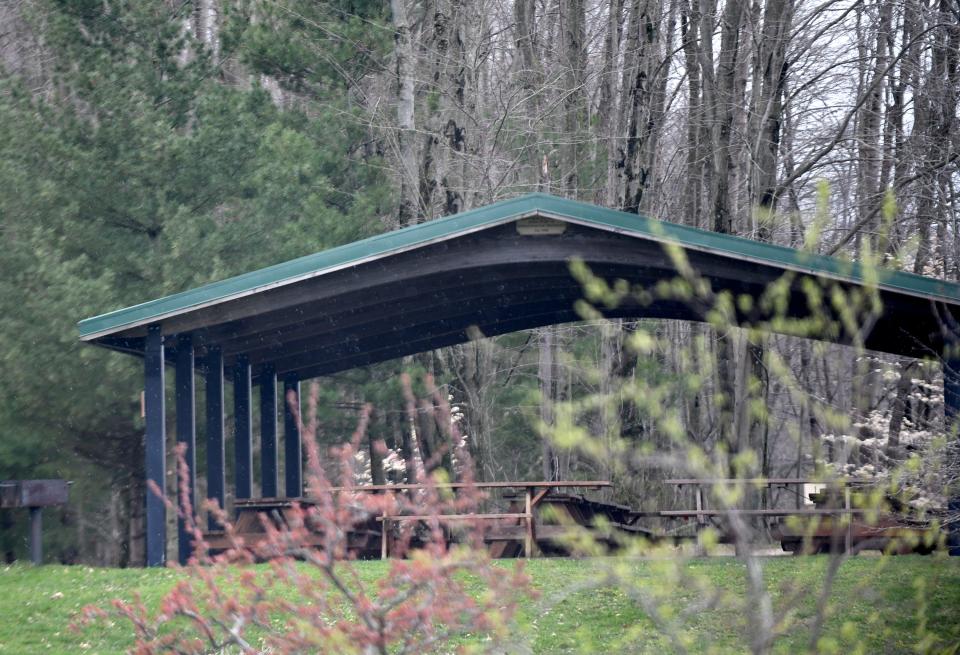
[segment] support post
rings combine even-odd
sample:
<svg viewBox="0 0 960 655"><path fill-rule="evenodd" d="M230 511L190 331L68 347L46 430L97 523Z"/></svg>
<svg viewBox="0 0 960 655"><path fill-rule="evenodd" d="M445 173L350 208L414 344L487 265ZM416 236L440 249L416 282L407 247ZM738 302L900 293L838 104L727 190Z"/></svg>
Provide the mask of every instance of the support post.
<svg viewBox="0 0 960 655"><path fill-rule="evenodd" d="M252 496L253 477L252 440L251 369L248 357L242 355L237 357L233 371L235 443L235 497L239 499L246 499Z"/></svg>
<svg viewBox="0 0 960 655"><path fill-rule="evenodd" d="M947 344L943 364L945 427L951 447L947 449L948 467L960 469L960 447L958 431L960 424L960 343L951 342ZM960 521L952 521L947 537L948 552L952 556L960 556ZM947 489L948 505L948 514L952 517L960 517L960 487Z"/></svg>
<svg viewBox="0 0 960 655"><path fill-rule="evenodd" d="M845 511L843 519L846 521L845 544L845 548L844 552L848 555L852 554L853 542L853 516L851 512L852 505L851 498L851 490L849 486L845 484L844 489L844 505Z"/></svg>
<svg viewBox="0 0 960 655"><path fill-rule="evenodd" d="M42 507L29 507L30 521L30 541L29 543L32 563L38 566L42 564Z"/></svg>
<svg viewBox="0 0 960 655"><path fill-rule="evenodd" d="M147 330L144 363L145 382L144 403L146 431L145 456L145 470L148 486L146 494L146 565L151 567L162 566L166 563L166 518L165 495L165 463L166 447L165 414L164 346L160 325L150 325ZM151 482L164 496L158 496L150 487Z"/></svg>
<svg viewBox="0 0 960 655"><path fill-rule="evenodd" d="M695 486L695 495L697 515L696 518L697 525L696 538L696 555L701 557L706 555L706 549L703 542L704 536L704 529L706 525L706 519L703 513L705 506L703 488L698 482Z"/></svg>
<svg viewBox="0 0 960 655"><path fill-rule="evenodd" d="M533 510L532 501L533 489L528 487L525 491L525 519L526 527L524 555L528 559L533 556L534 540Z"/></svg>
<svg viewBox="0 0 960 655"><path fill-rule="evenodd" d="M261 496L265 498L277 497L278 491L277 417L276 393L277 389L276 372L272 366L265 366L260 376L261 447Z"/></svg>
<svg viewBox="0 0 960 655"><path fill-rule="evenodd" d="M224 383L222 350L218 347L210 347L205 360L206 372L206 429L207 451L207 499L216 501L221 510L225 509L225 458L224 435ZM208 518L208 530L222 530L222 525L210 512Z"/></svg>
<svg viewBox="0 0 960 655"><path fill-rule="evenodd" d="M295 377L287 377L284 381L283 405L284 409L284 440L285 451L284 455L285 489L286 498L298 498L302 496L302 455L301 436L298 421L298 417L300 409L300 381Z"/></svg>
<svg viewBox="0 0 960 655"><path fill-rule="evenodd" d="M703 512L705 508L703 489L701 485L698 483L695 487L695 493L697 516L697 520L698 528L702 528L706 525L706 520Z"/></svg>
<svg viewBox="0 0 960 655"><path fill-rule="evenodd" d="M381 532L381 560L386 560L389 554L388 547L388 540L389 520L387 511L385 508L382 513Z"/></svg>
<svg viewBox="0 0 960 655"><path fill-rule="evenodd" d="M195 370L195 363L193 343L190 335L180 335L177 342L176 363L176 387L175 396L176 418L176 436L178 444L185 444L186 449L184 455L188 470L188 479L187 483L188 499L183 498L183 482L177 477L178 508L182 510L187 499L194 517L196 513L196 469ZM181 565L186 565L192 552L192 536L183 517L178 517L178 560Z"/></svg>

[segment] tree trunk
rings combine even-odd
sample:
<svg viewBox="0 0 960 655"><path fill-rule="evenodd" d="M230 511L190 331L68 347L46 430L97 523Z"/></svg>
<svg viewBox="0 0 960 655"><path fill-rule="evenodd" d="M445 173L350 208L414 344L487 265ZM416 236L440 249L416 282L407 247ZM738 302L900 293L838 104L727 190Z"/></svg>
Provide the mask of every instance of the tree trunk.
<svg viewBox="0 0 960 655"><path fill-rule="evenodd" d="M702 200L704 191L703 184L703 171L707 156L703 151L704 145L701 139L706 123L704 119L704 109L701 96L700 58L698 52L698 37L700 25L699 4L694 0L683 0L681 4L681 38L685 65L687 72L688 103L686 127L686 151L685 170L687 191L684 197L683 206L684 223L701 228Z"/></svg>
<svg viewBox="0 0 960 655"><path fill-rule="evenodd" d="M397 155L399 167L400 193L397 223L399 228L414 224L417 220L420 204L417 196L420 184L418 171L415 124L415 95L414 82L416 73L410 25L404 0L390 0L394 26L395 58L395 75L397 90Z"/></svg>
<svg viewBox="0 0 960 655"><path fill-rule="evenodd" d="M713 230L725 234L735 233L730 194L730 178L735 158L731 143L733 119L739 105L735 96L737 67L740 50L740 39L744 0L728 0L721 21L721 47L717 64L715 97L712 109L712 133L714 168L712 184ZM708 39L708 33L701 38Z"/></svg>
<svg viewBox="0 0 960 655"><path fill-rule="evenodd" d="M754 129L757 139L753 158L756 170L752 202L759 207L759 222L755 237L761 241L770 241L774 214L777 210L776 190L783 111L783 97L786 84L787 68L785 56L792 23L793 0L769 0L765 8L762 31L754 72L754 85L759 88L753 109Z"/></svg>
<svg viewBox="0 0 960 655"><path fill-rule="evenodd" d="M557 381L555 360L556 354L556 339L552 327L538 329L539 340L538 378L541 398L540 407L540 418L544 428L548 431L552 430L555 426L554 402L557 395ZM549 435L542 440L542 465L544 480L556 480L558 466L556 453L552 446L550 439L552 435Z"/></svg>
<svg viewBox="0 0 960 655"><path fill-rule="evenodd" d="M560 168L562 175L562 187L566 196L574 199L578 197L580 184L579 172L581 164L581 150L579 142L583 137L586 109L585 75L586 71L585 28L584 0L560 0L561 11L560 20L561 44L564 68L564 80L563 158Z"/></svg>
<svg viewBox="0 0 960 655"><path fill-rule="evenodd" d="M619 68L618 62L620 49L622 26L623 0L611 0L608 11L603 61L603 78L601 82L601 93L599 111L601 133L606 139L606 161L607 165L606 186L602 202L609 207L617 207L620 192L617 171L617 145L620 139L618 128L618 112L619 98L617 80Z"/></svg>
<svg viewBox="0 0 960 655"><path fill-rule="evenodd" d="M367 440L370 463L371 477L372 484L377 485L381 485L386 484L386 480L383 463L383 450L385 446L383 439L377 434L378 430L374 430L372 426L377 425L381 430L385 428L383 417L381 413L375 412L372 418Z"/></svg>

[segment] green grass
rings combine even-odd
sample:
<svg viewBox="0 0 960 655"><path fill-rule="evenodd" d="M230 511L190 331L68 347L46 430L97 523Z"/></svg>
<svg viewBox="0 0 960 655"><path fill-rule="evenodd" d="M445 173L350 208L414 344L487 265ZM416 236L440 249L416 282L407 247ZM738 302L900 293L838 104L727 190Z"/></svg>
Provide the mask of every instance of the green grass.
<svg viewBox="0 0 960 655"><path fill-rule="evenodd" d="M530 561L526 567L541 598L523 603L517 639L527 643L535 653L618 652L672 652L675 648L642 608L647 599L658 599L656 611L663 621L678 624L680 637L691 652L744 652L749 629L746 622L744 565L730 558L693 559L677 567L672 561L648 560L640 561L544 559ZM907 653L920 642L934 652L948 651L960 645L960 561L942 558L912 556L889 558L856 558L843 565L832 593L825 637L818 646L820 652ZM68 629L78 612L87 604L107 605L112 598L132 599L136 591L153 607L181 574L171 570L127 570L50 566L38 568L16 565L0 569L0 654L61 653L119 653L131 644L130 627L120 621L88 627L78 633ZM786 634L775 644L777 653L805 652L827 561L826 557L782 558L764 560L765 578L779 612L791 594L801 591ZM358 563L363 580L372 581L385 574L386 562ZM610 566L619 566L623 586L596 586L595 582ZM705 598L704 589L720 589L715 606L691 610L691 605Z"/></svg>

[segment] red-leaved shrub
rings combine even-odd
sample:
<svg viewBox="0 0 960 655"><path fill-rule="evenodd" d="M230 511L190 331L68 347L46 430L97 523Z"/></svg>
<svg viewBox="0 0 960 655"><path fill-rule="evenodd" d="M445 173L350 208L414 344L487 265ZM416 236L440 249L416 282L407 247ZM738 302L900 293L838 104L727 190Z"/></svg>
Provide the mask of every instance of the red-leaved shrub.
<svg viewBox="0 0 960 655"><path fill-rule="evenodd" d="M306 422L297 414L307 455L307 498L287 509L281 526L263 516L264 535L255 544L246 544L228 515L213 503L205 506L223 526L228 549L212 552L189 500L187 466L182 448L177 453L182 506L177 510L193 535L195 550L181 578L156 607L148 607L141 599L113 601L111 608L86 607L83 624L119 617L129 621L135 636L134 654L185 653L423 653L453 650L457 640L469 636L469 651L480 652L501 648L508 636L519 596L531 592L520 562L495 566L483 546L480 521L457 523L459 543L451 542L450 524L436 517L473 512L484 497L470 485L454 494L425 475L420 489L375 494L361 491L353 485L357 449L365 434L369 408L364 412L351 441L331 451L340 471L338 487L331 484L323 469L317 439L317 386L311 385ZM350 548L350 534L384 514L434 517L418 521L391 522L396 532L391 541L392 558L380 576L363 575ZM452 444L461 443L444 398L434 391L432 400L439 410L440 424L449 427ZM472 474L467 453L458 453L459 481L471 483ZM408 379L404 377L409 399L412 395Z"/></svg>

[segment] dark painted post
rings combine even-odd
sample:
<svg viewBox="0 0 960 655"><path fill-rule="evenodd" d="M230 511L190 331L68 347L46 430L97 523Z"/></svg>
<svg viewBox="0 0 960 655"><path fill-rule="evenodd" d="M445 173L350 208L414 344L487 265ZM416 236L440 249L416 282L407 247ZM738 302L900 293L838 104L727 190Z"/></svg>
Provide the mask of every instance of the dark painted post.
<svg viewBox="0 0 960 655"><path fill-rule="evenodd" d="M291 498L299 498L302 494L302 457L301 436L298 421L300 406L300 383L297 378L292 376L284 379L284 395L283 399L284 413L284 432L285 446L284 463L286 497Z"/></svg>
<svg viewBox="0 0 960 655"><path fill-rule="evenodd" d="M268 498L278 496L278 463L277 440L277 403L276 399L277 381L275 369L271 366L265 366L262 370L260 376L261 447L261 497Z"/></svg>
<svg viewBox="0 0 960 655"><path fill-rule="evenodd" d="M207 451L207 498L216 501L221 510L225 508L225 459L224 436L224 378L222 350L218 347L210 347L205 358L206 372L206 429ZM208 529L213 530L223 529L221 525L210 512L208 518Z"/></svg>
<svg viewBox="0 0 960 655"><path fill-rule="evenodd" d="M948 456L953 460L947 462L949 468L960 469L960 453L956 441L960 436L957 431L960 426L960 343L949 343L946 348L943 366L945 426L949 439L953 441L952 448L947 450ZM953 556L960 556L960 521L953 521L947 535L949 554ZM951 517L960 517L960 488L956 487L947 490L948 500L948 512Z"/></svg>
<svg viewBox="0 0 960 655"><path fill-rule="evenodd" d="M166 561L166 519L165 498L157 495L149 486L151 482L165 495L165 456L166 452L164 374L164 348L160 325L150 325L147 331L144 362L145 381L144 402L146 433L145 453L146 477L148 484L146 495L146 566L163 566Z"/></svg>
<svg viewBox="0 0 960 655"><path fill-rule="evenodd" d="M237 357L233 370L235 443L235 498L240 499L250 498L252 494L253 473L252 442L251 368L247 357L242 355Z"/></svg>
<svg viewBox="0 0 960 655"><path fill-rule="evenodd" d="M188 470L189 478L187 482L188 500L194 516L196 516L196 471L195 370L194 348L191 335L180 335L177 342L176 363L176 390L175 394L176 416L176 436L178 444L185 444L186 450L184 455ZM178 560L181 565L186 564L192 552L192 537L183 518L178 517ZM178 495L178 508L182 509L185 501L182 495L183 484L179 477L178 469L177 487Z"/></svg>
<svg viewBox="0 0 960 655"><path fill-rule="evenodd" d="M29 507L30 525L30 538L29 543L32 563L38 566L42 564L42 507Z"/></svg>

